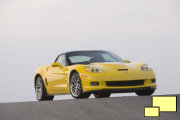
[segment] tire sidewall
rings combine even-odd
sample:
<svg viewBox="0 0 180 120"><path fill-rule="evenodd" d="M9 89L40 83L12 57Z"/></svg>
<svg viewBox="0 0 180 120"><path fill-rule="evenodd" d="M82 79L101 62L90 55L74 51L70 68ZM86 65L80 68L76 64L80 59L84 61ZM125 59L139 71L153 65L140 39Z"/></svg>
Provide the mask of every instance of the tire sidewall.
<svg viewBox="0 0 180 120"><path fill-rule="evenodd" d="M37 82L39 79L42 85L42 95L40 99L37 97L37 94L36 97L39 101L43 100L46 95L47 97L47 94L43 80L40 75L38 78L37 76L36 82ZM36 84L37 84L38 83L36 83ZM36 88L35 87L35 89L36 89Z"/></svg>

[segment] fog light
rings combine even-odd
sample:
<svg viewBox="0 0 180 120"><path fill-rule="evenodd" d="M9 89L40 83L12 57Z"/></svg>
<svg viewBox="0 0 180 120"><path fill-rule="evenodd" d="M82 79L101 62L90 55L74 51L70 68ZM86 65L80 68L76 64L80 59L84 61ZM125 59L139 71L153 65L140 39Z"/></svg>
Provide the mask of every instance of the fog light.
<svg viewBox="0 0 180 120"><path fill-rule="evenodd" d="M155 83L156 81L157 80L153 79L152 78L151 83Z"/></svg>
<svg viewBox="0 0 180 120"><path fill-rule="evenodd" d="M98 86L99 84L99 82L91 82L91 86Z"/></svg>

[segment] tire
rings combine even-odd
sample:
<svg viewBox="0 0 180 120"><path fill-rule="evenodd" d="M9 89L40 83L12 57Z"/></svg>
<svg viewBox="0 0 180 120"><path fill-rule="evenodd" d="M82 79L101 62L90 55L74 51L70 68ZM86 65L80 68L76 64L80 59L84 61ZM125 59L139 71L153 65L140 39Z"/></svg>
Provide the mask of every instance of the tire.
<svg viewBox="0 0 180 120"><path fill-rule="evenodd" d="M70 78L70 92L73 98L79 99L82 98L90 98L88 97L92 94L90 93L83 93L81 79L78 73L77 72L73 72Z"/></svg>
<svg viewBox="0 0 180 120"><path fill-rule="evenodd" d="M146 89L134 92L139 96L148 96L152 95L155 91L155 89L147 88L149 89Z"/></svg>
<svg viewBox="0 0 180 120"><path fill-rule="evenodd" d="M38 101L53 100L54 96L51 96L47 95L46 89L43 81L41 77L39 75L36 79L35 83L35 87L36 97Z"/></svg>
<svg viewBox="0 0 180 120"><path fill-rule="evenodd" d="M94 93L94 97L97 98L105 98L110 97L111 93L109 92L104 92L100 93Z"/></svg>

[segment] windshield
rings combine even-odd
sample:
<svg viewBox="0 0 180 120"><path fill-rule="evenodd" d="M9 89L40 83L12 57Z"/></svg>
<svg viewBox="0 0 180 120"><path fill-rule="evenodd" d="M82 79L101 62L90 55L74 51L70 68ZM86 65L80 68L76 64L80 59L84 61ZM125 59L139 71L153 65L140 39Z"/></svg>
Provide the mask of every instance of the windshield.
<svg viewBox="0 0 180 120"><path fill-rule="evenodd" d="M67 61L69 65L80 64L87 64L99 62L119 62L124 63L124 60L119 57L111 52L105 51L78 51L74 52L71 52L67 53L66 58L67 56Z"/></svg>

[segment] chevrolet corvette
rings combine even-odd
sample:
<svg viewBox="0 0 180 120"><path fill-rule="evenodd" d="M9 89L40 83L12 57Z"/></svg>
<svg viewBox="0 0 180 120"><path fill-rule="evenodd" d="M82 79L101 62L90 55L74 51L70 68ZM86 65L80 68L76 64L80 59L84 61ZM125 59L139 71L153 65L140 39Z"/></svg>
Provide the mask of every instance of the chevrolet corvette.
<svg viewBox="0 0 180 120"><path fill-rule="evenodd" d="M59 55L51 65L43 65L38 67L35 71L34 83L35 89L36 97L38 101L49 100L53 100L54 95L65 94L71 94L75 99L82 98L88 98L92 93L96 99L97 98L110 97L111 93L119 93L134 92L140 96L148 95L152 95L156 88L156 79L155 74L150 66L146 63L139 63L141 62L132 63L128 60L124 60L112 52L100 50L93 50L91 51L76 51L66 52Z"/></svg>

